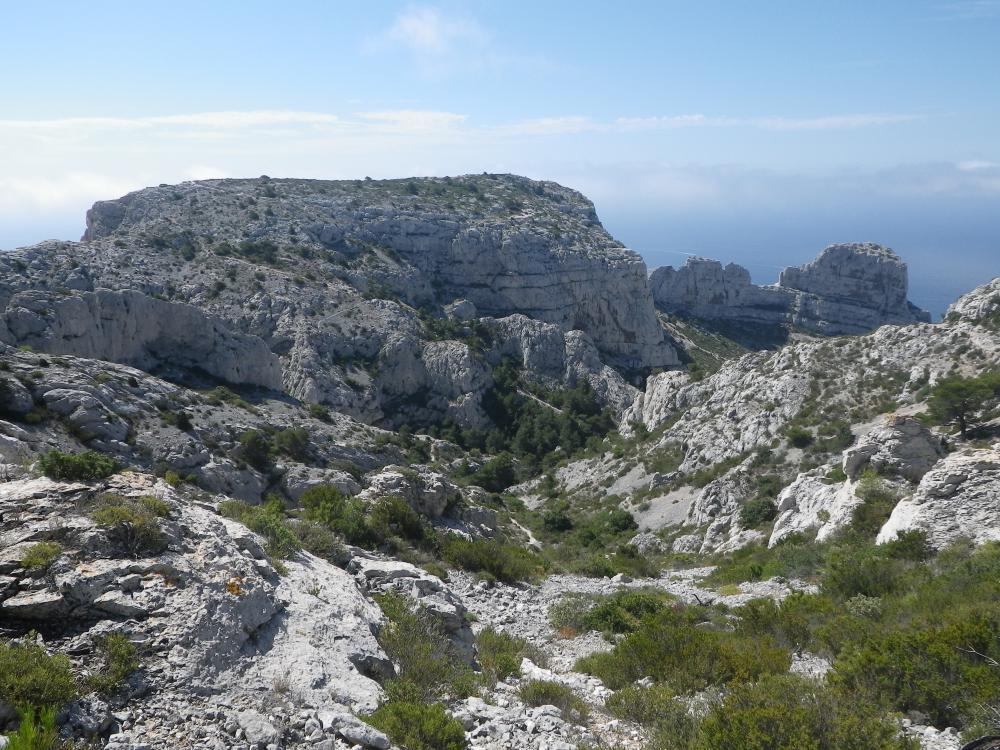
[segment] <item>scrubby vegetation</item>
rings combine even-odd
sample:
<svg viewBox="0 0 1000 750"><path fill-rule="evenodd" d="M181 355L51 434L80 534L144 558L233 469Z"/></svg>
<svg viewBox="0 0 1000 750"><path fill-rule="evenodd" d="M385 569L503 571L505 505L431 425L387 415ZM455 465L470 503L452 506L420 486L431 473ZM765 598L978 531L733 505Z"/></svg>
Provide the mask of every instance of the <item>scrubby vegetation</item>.
<svg viewBox="0 0 1000 750"><path fill-rule="evenodd" d="M21 565L30 572L37 575L45 572L60 556L63 548L58 542L50 541L43 541L32 545L21 558Z"/></svg>
<svg viewBox="0 0 1000 750"><path fill-rule="evenodd" d="M38 461L38 467L42 474L52 479L66 481L90 481L103 479L119 471L121 467L117 460L112 457L99 453L91 451L75 454L65 453L54 449L42 455Z"/></svg>
<svg viewBox="0 0 1000 750"><path fill-rule="evenodd" d="M90 509L89 514L92 520L107 531L110 541L134 557L161 552L166 547L166 539L160 527L160 520L169 516L169 506L165 501L151 496L129 497L108 493L100 496Z"/></svg>
<svg viewBox="0 0 1000 750"><path fill-rule="evenodd" d="M596 449L604 438L614 427L614 421L609 411L603 409L586 380L571 388L550 390L542 389L527 381L513 360L507 358L493 370L494 386L483 396L483 405L494 426L489 429L461 429L449 424L429 429L430 434L455 442L468 449L481 450L493 455L506 453L517 460L520 471L503 484L494 481L488 488L498 492L519 479L525 479L565 458L579 454L589 448Z"/></svg>
<svg viewBox="0 0 1000 750"><path fill-rule="evenodd" d="M101 669L87 679L87 686L92 690L102 695L110 695L119 690L126 678L139 667L139 662L137 649L123 633L111 633L98 639L98 649L103 661Z"/></svg>
<svg viewBox="0 0 1000 750"><path fill-rule="evenodd" d="M535 707L545 705L551 705L559 709L564 719L576 723L580 723L586 720L588 713L587 705L567 686L558 682L546 680L529 680L520 685L518 693L522 701L527 705Z"/></svg>

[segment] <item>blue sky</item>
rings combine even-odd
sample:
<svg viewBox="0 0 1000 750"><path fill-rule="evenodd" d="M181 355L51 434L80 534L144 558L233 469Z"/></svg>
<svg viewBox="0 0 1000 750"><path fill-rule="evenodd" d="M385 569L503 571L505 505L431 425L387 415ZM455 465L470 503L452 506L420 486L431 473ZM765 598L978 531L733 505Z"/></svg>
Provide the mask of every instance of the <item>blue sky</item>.
<svg viewBox="0 0 1000 750"><path fill-rule="evenodd" d="M4 3L0 47L0 248L81 233L83 211L92 201L151 184L217 176L382 177L506 170L566 183L593 197L605 226L654 265L679 262L688 251L744 263L758 281L773 281L779 266L806 261L830 241L875 240L893 246L910 264L914 300L938 312L957 294L1000 273L1000 0L880 2L477 2L455 3L215 2L86 3Z"/></svg>

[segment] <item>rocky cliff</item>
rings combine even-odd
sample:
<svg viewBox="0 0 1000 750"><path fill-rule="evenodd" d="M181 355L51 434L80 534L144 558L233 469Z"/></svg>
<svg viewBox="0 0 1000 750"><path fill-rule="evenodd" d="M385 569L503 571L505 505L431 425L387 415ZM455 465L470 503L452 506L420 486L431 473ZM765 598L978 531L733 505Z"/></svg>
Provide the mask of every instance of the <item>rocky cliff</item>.
<svg viewBox="0 0 1000 750"><path fill-rule="evenodd" d="M901 325L930 320L929 314L917 308L906 299L908 286L906 265L890 249L871 243L830 245L813 261L802 266L783 269L776 285L754 285L746 268L733 264L723 265L717 261L691 257L678 269L668 266L654 270L649 279L658 309L704 320L725 320L769 325L792 326L825 335L865 333L885 324Z"/></svg>
<svg viewBox="0 0 1000 750"><path fill-rule="evenodd" d="M547 387L589 382L607 405L620 414L637 392L622 376L679 363L657 322L642 260L603 231L590 202L573 190L514 176L485 176L387 181L221 180L151 188L96 204L88 213L83 243L51 242L0 256L0 307L8 323L0 335L9 343L144 366L166 358L179 368L186 363L224 381L260 385L373 422L430 424L444 417L466 428L486 425L481 399L492 383L490 371L505 356L519 357L528 377Z"/></svg>

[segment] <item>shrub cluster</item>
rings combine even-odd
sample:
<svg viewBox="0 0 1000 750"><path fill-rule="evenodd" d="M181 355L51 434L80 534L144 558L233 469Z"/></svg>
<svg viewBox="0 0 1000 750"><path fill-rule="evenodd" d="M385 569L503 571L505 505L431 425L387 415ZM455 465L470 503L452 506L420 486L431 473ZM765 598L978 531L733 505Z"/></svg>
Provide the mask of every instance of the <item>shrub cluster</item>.
<svg viewBox="0 0 1000 750"><path fill-rule="evenodd" d="M593 654L578 660L575 669L598 676L609 688L620 689L644 677L652 678L654 682L667 684L679 694L712 686L757 679L764 674L787 672L791 657L769 637L749 638L741 634L705 626L707 612L698 607L676 607L662 610L644 619L636 630L625 637L610 652Z"/></svg>
<svg viewBox="0 0 1000 750"><path fill-rule="evenodd" d="M92 451L87 451L76 455L54 450L46 453L39 458L38 467L43 474L51 479L67 481L90 481L103 479L119 471L121 467L115 458Z"/></svg>
<svg viewBox="0 0 1000 750"><path fill-rule="evenodd" d="M134 557L162 552L166 545L166 539L160 527L160 519L168 517L170 510L169 505L163 500L150 496L144 496L135 498L112 494L104 494L98 498L89 513L91 519L100 526L107 529L110 540Z"/></svg>

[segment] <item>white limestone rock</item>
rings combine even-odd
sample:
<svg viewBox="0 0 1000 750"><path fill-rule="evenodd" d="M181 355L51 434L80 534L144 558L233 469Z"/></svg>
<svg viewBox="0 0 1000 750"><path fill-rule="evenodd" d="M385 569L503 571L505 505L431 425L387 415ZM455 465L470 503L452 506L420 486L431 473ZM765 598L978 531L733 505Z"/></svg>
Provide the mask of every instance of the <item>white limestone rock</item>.
<svg viewBox="0 0 1000 750"><path fill-rule="evenodd" d="M746 269L735 264L724 266L717 261L701 258L689 258L679 270L669 266L655 269L649 278L654 300L660 309L709 320L735 320L740 322L798 327L826 335L865 333L886 324L902 325L930 320L930 315L906 300L908 285L906 266L891 249L872 243L851 243L828 246L809 264L783 269L776 285L754 286Z"/></svg>
<svg viewBox="0 0 1000 750"><path fill-rule="evenodd" d="M931 546L938 550L960 537L967 537L977 544L1000 539L1000 525L997 521L1000 516L1000 448L996 447L949 455L923 476L913 495L899 502L878 535L877 542L882 543L892 541L900 532L914 530L924 531Z"/></svg>

